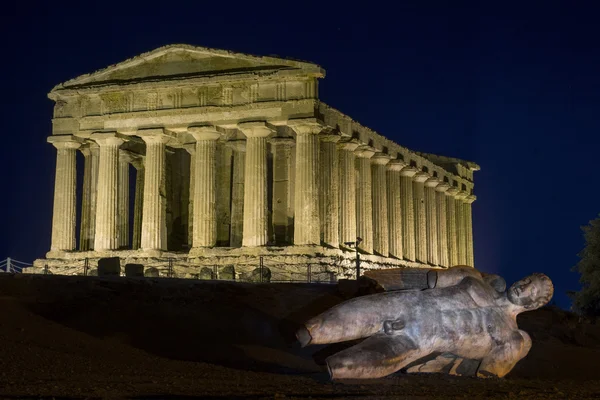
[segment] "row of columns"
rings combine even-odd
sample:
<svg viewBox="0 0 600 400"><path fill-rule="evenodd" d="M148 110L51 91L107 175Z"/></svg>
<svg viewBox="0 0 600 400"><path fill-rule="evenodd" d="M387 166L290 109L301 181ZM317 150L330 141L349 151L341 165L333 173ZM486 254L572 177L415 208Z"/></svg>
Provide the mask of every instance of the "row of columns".
<svg viewBox="0 0 600 400"><path fill-rule="evenodd" d="M278 137L271 141L275 166L273 181L286 187L284 198L273 204L273 220L283 227L289 226L290 212L293 203L293 243L297 245L326 245L332 247L361 238L360 249L364 252L435 265L473 265L471 202L476 198L432 176L361 143L356 139L323 132L323 127L313 120L299 120L287 124L296 134L296 141ZM119 155L119 147L124 141L113 133L98 133L91 136L94 143L82 151L86 161L80 249L85 250L93 250L110 250L127 246L128 220L128 165L132 160ZM265 246L268 240L267 161L267 139L274 131L262 121L238 124L247 140L227 142L232 149L234 174L231 189L231 225L230 246ZM138 171L136 186L133 247L145 250L166 250L165 144L169 139L161 129L146 129L137 132L147 145L145 163L134 164ZM192 161L190 166L189 239L192 250L217 246L217 180L216 161L218 132L213 126L188 128L196 143L187 147ZM64 137L50 137L50 141L58 148L52 244L51 250L73 250L75 246L75 151L81 144ZM292 176L291 152L295 144L295 169ZM285 232L286 237L292 237L292 232Z"/></svg>

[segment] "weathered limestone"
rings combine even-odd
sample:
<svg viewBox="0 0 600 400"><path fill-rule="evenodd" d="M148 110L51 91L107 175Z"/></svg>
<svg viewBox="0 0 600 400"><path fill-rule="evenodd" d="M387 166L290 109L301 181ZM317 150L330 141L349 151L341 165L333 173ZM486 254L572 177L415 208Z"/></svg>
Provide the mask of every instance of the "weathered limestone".
<svg viewBox="0 0 600 400"><path fill-rule="evenodd" d="M323 127L313 119L289 120L288 124L296 133L295 203L294 230L294 245L320 244L319 196L319 155L320 151L318 134L322 131Z"/></svg>
<svg viewBox="0 0 600 400"><path fill-rule="evenodd" d="M52 231L51 252L60 251L71 251L75 249L76 244L75 240L76 218L76 162L75 164L76 151L82 144L69 134L64 136L55 136L48 138L48 142L52 143L57 149L57 154L53 216Z"/></svg>
<svg viewBox="0 0 600 400"><path fill-rule="evenodd" d="M465 224L466 240L466 265L470 266L474 266L474 253L473 238L472 215L472 203L476 200L476 196L471 194L465 198L464 211Z"/></svg>
<svg viewBox="0 0 600 400"><path fill-rule="evenodd" d="M446 182L441 182L435 187L436 195L436 210L437 214L436 218L437 222L438 242L439 260L439 265L443 267L449 267L448 233L447 226L447 217L446 212L447 206L446 193L450 186Z"/></svg>
<svg viewBox="0 0 600 400"><path fill-rule="evenodd" d="M144 174L145 176L144 161L141 155L139 158L132 160L132 164L136 170L135 196L134 203L134 223L133 230L132 249L136 250L141 247L143 202L144 194Z"/></svg>
<svg viewBox="0 0 600 400"><path fill-rule="evenodd" d="M461 259L466 264L473 264L471 208L464 199L452 204L450 226L448 201L436 185L411 182L419 170L473 194L473 172L480 168L474 163L449 157L415 152L389 140L318 99L317 82L325 73L317 64L182 45L167 46L104 69L57 85L48 96L55 101L51 140L58 149L52 247L46 258L35 262L54 273L81 273L83 264L94 269L99 258L116 257L127 263L138 263L162 276L198 277L203 268L215 273L235 264L235 279L248 277L262 262L286 270L285 276L274 273L274 280L305 277L311 281L356 276L358 259L361 272L391 267L414 268L450 265L451 230L458 265L457 225L463 235ZM85 163L80 221L74 217L76 185L74 148L80 143ZM131 203L130 175L132 164L135 168L135 201ZM352 248L360 236L360 260ZM81 233L78 252L73 241L77 230Z"/></svg>
<svg viewBox="0 0 600 400"><path fill-rule="evenodd" d="M436 193L435 189L438 185L440 181L435 177L430 177L425 183L425 200L426 222L427 252L427 259L429 264L434 266L439 265L438 231L437 220L437 208Z"/></svg>
<svg viewBox="0 0 600 400"><path fill-rule="evenodd" d="M188 132L196 139L195 162L195 174L193 209L193 250L204 247L215 247L217 240L216 205L216 153L217 141L221 134L213 127L191 127Z"/></svg>
<svg viewBox="0 0 600 400"><path fill-rule="evenodd" d="M80 148L81 151L84 156L84 176L81 215L80 240L79 250L86 251L92 250L94 245L96 208L97 190L99 154L99 146L93 142L88 142L85 146Z"/></svg>
<svg viewBox="0 0 600 400"><path fill-rule="evenodd" d="M118 190L118 152L119 146L123 143L123 139L117 137L115 133L95 133L91 137L100 146L99 155L99 167L96 219L94 251L113 250L118 248Z"/></svg>
<svg viewBox="0 0 600 400"><path fill-rule="evenodd" d="M413 178L418 171L417 169L411 166L406 166L400 171L401 181L401 188L400 192L402 203L401 202L402 218L402 226L403 252L404 258L410 261L416 261L415 226L415 220L413 194Z"/></svg>
<svg viewBox="0 0 600 400"><path fill-rule="evenodd" d="M355 243L357 237L356 222L356 189L355 166L355 158L354 151L360 144L358 140L349 138L345 140L340 141L337 145L339 152L339 185L340 223L340 245L349 242Z"/></svg>
<svg viewBox="0 0 600 400"><path fill-rule="evenodd" d="M458 265L467 265L467 234L466 230L465 217L465 210L463 204L464 199L468 196L468 193L464 191L459 191L455 196L455 205L457 238L458 258Z"/></svg>
<svg viewBox="0 0 600 400"><path fill-rule="evenodd" d="M165 145L169 139L164 133L162 129L146 129L138 131L138 135L143 139L146 144L146 157L145 164L143 213L142 220L142 228L141 249L147 252L156 253L162 250L166 250L167 242L166 213L165 174Z"/></svg>
<svg viewBox="0 0 600 400"><path fill-rule="evenodd" d="M243 235L242 246L263 246L267 244L267 184L266 180L267 176L267 138L273 131L263 122L249 122L238 124L239 128L247 138L246 149L245 179L244 188L244 204Z"/></svg>
<svg viewBox="0 0 600 400"><path fill-rule="evenodd" d="M291 192L292 156L291 152L295 144L294 138L284 137L273 137L270 141L273 157L273 189L272 208L273 210L272 219L274 242L278 245L287 245L292 244L293 238L293 218L294 218Z"/></svg>
<svg viewBox="0 0 600 400"><path fill-rule="evenodd" d="M231 209L231 228L230 247L241 247L243 239L244 211L244 194L245 172L245 167L246 163L245 159L246 141L242 140L228 141L227 145L231 147L233 151L233 175Z"/></svg>
<svg viewBox="0 0 600 400"><path fill-rule="evenodd" d="M377 153L371 158L372 166L372 193L373 215L373 251L377 254L387 257L389 254L389 241L388 208L387 189L386 166L390 161L390 156L384 153Z"/></svg>
<svg viewBox="0 0 600 400"><path fill-rule="evenodd" d="M357 236L363 239L358 247L365 253L373 253L373 218L372 187L371 158L377 152L372 147L364 145L359 147L355 150L356 158L357 177L356 200L357 226Z"/></svg>
<svg viewBox="0 0 600 400"><path fill-rule="evenodd" d="M320 211L322 231L322 241L325 245L336 248L338 247L340 242L339 217L340 204L339 201L339 158L337 144L341 137L335 134L325 134L320 136L321 142L321 183L320 198L321 200Z"/></svg>
<svg viewBox="0 0 600 400"><path fill-rule="evenodd" d="M118 248L129 248L129 170L130 156L123 150L119 150L118 173Z"/></svg>
<svg viewBox="0 0 600 400"><path fill-rule="evenodd" d="M459 190L455 187L451 187L444 193L446 194L447 232L449 261L450 267L459 265L458 247L457 234L458 236L456 213L456 203L457 201L455 197Z"/></svg>
<svg viewBox="0 0 600 400"><path fill-rule="evenodd" d="M419 172L413 176L413 198L415 225L415 231L414 235L415 239L415 248L416 260L423 263L428 263L427 242L427 223L425 205L425 201L424 182L429 178L429 174L424 172Z"/></svg>
<svg viewBox="0 0 600 400"><path fill-rule="evenodd" d="M402 210L401 179L401 170L407 165L404 161L395 159L390 161L387 165L387 192L389 239L389 255L399 259L403 259Z"/></svg>

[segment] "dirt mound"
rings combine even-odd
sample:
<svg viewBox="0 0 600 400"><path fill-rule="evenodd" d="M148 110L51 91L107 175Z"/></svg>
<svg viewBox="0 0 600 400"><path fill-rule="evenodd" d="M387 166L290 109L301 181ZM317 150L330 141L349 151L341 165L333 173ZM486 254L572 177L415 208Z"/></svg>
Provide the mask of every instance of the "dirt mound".
<svg viewBox="0 0 600 400"><path fill-rule="evenodd" d="M537 398L552 397L560 392L585 393L598 387L598 382L580 382L600 379L600 373L595 370L600 354L600 326L579 321L575 315L553 308L546 308L519 316L520 327L530 333L534 343L532 351L505 380L484 381L470 378L455 378L436 376L398 376L376 381L342 385L329 383L322 366L324 358L348 345L313 346L301 349L293 334L302 322L351 296L353 291L337 285L294 284L250 284L191 280L9 275L4 273L0 278L0 342L3 348L0 360L0 396L41 395L66 396L165 396L169 394L213 396L260 396L279 393L289 396L338 397L353 396L384 397L399 393L420 396L461 396L472 391L488 390L491 397L530 390Z"/></svg>

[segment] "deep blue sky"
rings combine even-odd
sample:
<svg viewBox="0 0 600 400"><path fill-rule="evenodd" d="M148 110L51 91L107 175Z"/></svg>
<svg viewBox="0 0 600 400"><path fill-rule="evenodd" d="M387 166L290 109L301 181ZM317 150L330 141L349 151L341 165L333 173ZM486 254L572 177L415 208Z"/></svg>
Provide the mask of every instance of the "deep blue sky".
<svg viewBox="0 0 600 400"><path fill-rule="evenodd" d="M580 228L600 212L597 151L600 141L600 25L592 2L522 1L518 6L488 7L491 2L409 3L381 6L366 1L355 8L345 1L338 4L281 2L274 6L254 1L235 12L235 3L208 6L205 1L182 5L147 2L142 6L156 13L141 15L134 7L105 5L100 9L74 9L59 2L44 4L25 2L4 9L0 22L3 55L0 70L3 81L1 162L5 169L1 176L0 260L10 256L27 262L44 255L49 248L55 157L55 150L45 139L51 132L52 102L45 96L55 84L169 43L185 43L262 55L273 54L316 62L325 68L328 76L320 83L320 99L410 149L473 160L483 167L475 176L474 228L476 265L481 270L503 274L510 283L535 270L547 273L555 282L557 304L567 308L570 304L565 291L578 289L578 276L570 271L583 244Z"/></svg>

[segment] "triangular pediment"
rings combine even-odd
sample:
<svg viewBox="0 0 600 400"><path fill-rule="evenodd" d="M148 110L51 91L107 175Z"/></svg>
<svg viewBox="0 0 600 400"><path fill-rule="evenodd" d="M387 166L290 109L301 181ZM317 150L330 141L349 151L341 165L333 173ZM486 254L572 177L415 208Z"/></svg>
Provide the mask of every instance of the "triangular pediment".
<svg viewBox="0 0 600 400"><path fill-rule="evenodd" d="M135 57L90 74L83 75L56 86L53 91L64 89L115 83L130 83L159 80L179 79L193 77L247 73L255 73L274 72L282 70L298 70L314 76L324 76L324 70L316 64L282 58L254 56L225 50L212 49L187 45L169 45Z"/></svg>

